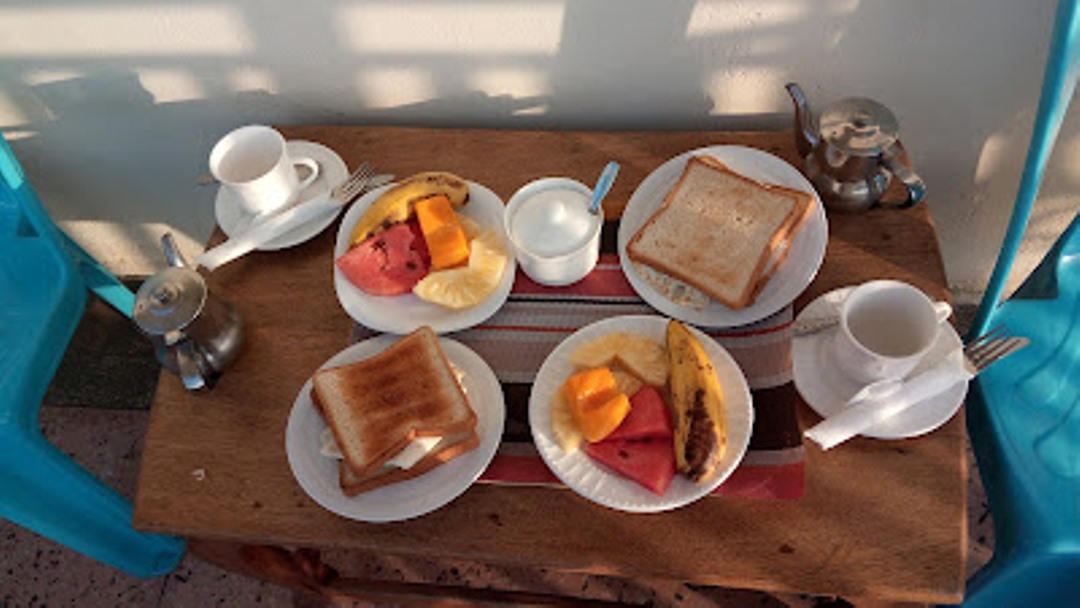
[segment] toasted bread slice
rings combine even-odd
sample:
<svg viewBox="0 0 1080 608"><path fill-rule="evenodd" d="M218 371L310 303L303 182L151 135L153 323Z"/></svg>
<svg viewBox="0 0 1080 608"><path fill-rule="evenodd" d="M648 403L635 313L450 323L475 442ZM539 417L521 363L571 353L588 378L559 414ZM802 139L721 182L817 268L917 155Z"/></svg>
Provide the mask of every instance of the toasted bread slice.
<svg viewBox="0 0 1080 608"><path fill-rule="evenodd" d="M791 239L809 216L814 198L808 193L759 182L733 171L714 157L696 156L690 158L681 176L658 209L627 244L627 253L631 260L697 289L724 305L737 310L749 305L786 257Z"/></svg>
<svg viewBox="0 0 1080 608"><path fill-rule="evenodd" d="M383 465L418 437L442 437L455 440L451 445L459 443L462 436L475 435L476 418L438 342L438 338L429 327L421 327L377 355L351 364L317 371L313 378L312 398L331 430L343 457L343 464L363 480L383 470ZM439 445L429 456L447 447Z"/></svg>
<svg viewBox="0 0 1080 608"><path fill-rule="evenodd" d="M473 429L451 438L444 439L422 459L407 469L385 466L363 476L356 474L343 460L340 467L339 481L343 492L348 496L353 496L388 485L416 477L474 449L479 445L479 438Z"/></svg>

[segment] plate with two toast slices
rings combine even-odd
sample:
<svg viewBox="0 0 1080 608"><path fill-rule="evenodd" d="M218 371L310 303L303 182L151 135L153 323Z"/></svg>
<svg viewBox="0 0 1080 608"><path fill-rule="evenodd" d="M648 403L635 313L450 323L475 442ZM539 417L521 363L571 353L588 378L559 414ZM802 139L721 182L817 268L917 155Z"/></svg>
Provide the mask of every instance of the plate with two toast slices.
<svg viewBox="0 0 1080 608"><path fill-rule="evenodd" d="M466 491L488 466L501 440L505 419L505 404L501 386L488 364L472 350L456 341L440 336L438 344L460 380L467 402L476 415L475 432L479 442L476 447L415 477L350 496L343 491L340 460L324 453L324 432L329 427L312 399L313 380L309 379L300 390L294 402L287 425L285 441L289 464L301 488L317 503L328 510L346 518L369 522L389 522L415 518L444 506ZM322 365L320 370L343 366L373 357L407 338L384 334L349 346Z"/></svg>
<svg viewBox="0 0 1080 608"><path fill-rule="evenodd" d="M531 431L537 450L551 471L569 488L592 502L617 510L635 513L655 513L679 508L706 496L726 480L739 464L747 451L753 426L754 413L750 391L740 367L722 346L702 332L692 327L687 328L704 350L719 382L722 399L726 446L712 471L699 482L692 481L682 474L675 474L661 496L628 478L620 475L586 454L584 443L575 449L567 449L559 436L555 398L564 388L567 378L582 368L574 363L584 349L588 349L607 337L625 335L643 338L660 345L665 343L669 319L652 315L624 315L598 321L578 330L560 343L548 356L537 373L529 399L529 419ZM669 386L660 386L661 393L668 393Z"/></svg>
<svg viewBox="0 0 1080 608"><path fill-rule="evenodd" d="M632 286L644 300L663 314L702 327L734 327L758 321L778 311L793 301L813 280L824 258L828 237L828 227L824 208L811 183L793 166L768 152L743 146L723 145L691 150L667 161L645 178L632 195L623 213L618 230L618 251L623 270ZM627 250L632 240L657 214L685 173L693 157L701 157L725 167L768 197L801 196L808 200L801 222L794 222L778 246L770 239L773 233L762 234L755 232L740 236L737 230L727 231L728 242L713 242L710 246L722 256L740 256L735 260L725 258L728 267L755 269L748 283L744 276L744 297L732 298L729 305L649 266L631 260ZM734 214L730 220L720 212L721 202L706 197L710 185L704 185L696 210L682 214L679 226L669 226L666 231L677 233L668 240L685 241L696 227L694 217L716 211L716 222L732 224L745 222L745 218ZM684 259L672 267L672 272L683 271L703 279L701 268L708 268L711 260L706 257L688 265ZM740 246L753 239L757 242L769 242L769 246L742 252ZM682 252L694 256L708 248L689 246ZM705 283L721 284L724 277L720 276Z"/></svg>

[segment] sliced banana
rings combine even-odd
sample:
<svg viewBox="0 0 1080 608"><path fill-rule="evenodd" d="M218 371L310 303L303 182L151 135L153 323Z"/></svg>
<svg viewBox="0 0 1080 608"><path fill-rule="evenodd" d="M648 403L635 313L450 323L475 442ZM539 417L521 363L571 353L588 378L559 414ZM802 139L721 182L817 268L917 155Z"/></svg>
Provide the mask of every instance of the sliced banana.
<svg viewBox="0 0 1080 608"><path fill-rule="evenodd" d="M409 177L381 194L364 213L353 229L350 239L350 247L356 245L393 224L406 221L413 214L415 205L418 201L437 195L444 195L449 199L453 207L458 208L467 203L469 196L468 182L450 172L424 172Z"/></svg>

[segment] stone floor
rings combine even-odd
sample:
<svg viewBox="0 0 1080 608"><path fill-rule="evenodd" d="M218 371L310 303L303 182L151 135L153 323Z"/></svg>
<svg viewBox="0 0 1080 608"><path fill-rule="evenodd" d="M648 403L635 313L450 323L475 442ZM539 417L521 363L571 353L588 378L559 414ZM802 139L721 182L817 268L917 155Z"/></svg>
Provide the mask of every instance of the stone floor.
<svg viewBox="0 0 1080 608"><path fill-rule="evenodd" d="M139 457L157 375L152 349L127 321L95 301L87 315L48 394L41 415L42 428L49 440L130 499L134 491ZM183 607L210 606L320 606L323 602L290 590L221 570L188 555L170 575L150 580L132 578L0 519L0 608L51 606ZM844 600L787 596L656 581L630 581L612 578L495 568L477 563L406 560L372 554L367 572L375 579L394 581L447 582L551 592L586 592L593 598L637 604L685 606L775 607L780 606L845 606ZM977 475L972 475L969 508L971 535L970 568L975 569L988 559L992 540L990 522Z"/></svg>

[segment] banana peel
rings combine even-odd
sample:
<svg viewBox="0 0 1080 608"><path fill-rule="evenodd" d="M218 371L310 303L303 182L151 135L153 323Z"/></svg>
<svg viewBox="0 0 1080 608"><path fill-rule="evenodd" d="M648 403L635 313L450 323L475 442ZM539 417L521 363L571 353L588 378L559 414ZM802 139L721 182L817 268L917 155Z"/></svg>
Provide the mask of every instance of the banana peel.
<svg viewBox="0 0 1080 608"><path fill-rule="evenodd" d="M674 441L677 471L696 483L704 482L712 475L724 454L727 442L725 408L722 389L713 366L700 341L680 321L670 320L667 327L666 336L670 366L671 405L675 430Z"/></svg>
<svg viewBox="0 0 1080 608"><path fill-rule="evenodd" d="M380 195L364 213L353 229L350 238L350 247L354 246L394 224L406 221L413 215L416 203L427 198L441 195L447 197L454 208L459 208L467 203L469 196L469 188L466 181L454 174L442 171L419 173L409 177Z"/></svg>

